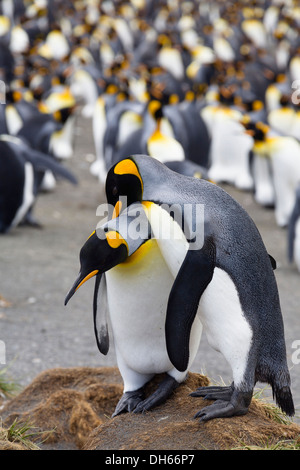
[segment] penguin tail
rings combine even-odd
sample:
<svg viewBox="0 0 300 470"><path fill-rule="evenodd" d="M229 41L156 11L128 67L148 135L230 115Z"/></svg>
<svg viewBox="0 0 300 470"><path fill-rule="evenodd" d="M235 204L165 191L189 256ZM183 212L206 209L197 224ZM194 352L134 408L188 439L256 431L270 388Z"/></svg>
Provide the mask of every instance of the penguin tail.
<svg viewBox="0 0 300 470"><path fill-rule="evenodd" d="M275 380L271 381L271 385L273 394L273 398L277 404L284 413L289 416L294 416L295 412L294 404L292 395L291 390L289 384L289 376L287 381L283 379L282 374L279 378L279 380L275 378Z"/></svg>

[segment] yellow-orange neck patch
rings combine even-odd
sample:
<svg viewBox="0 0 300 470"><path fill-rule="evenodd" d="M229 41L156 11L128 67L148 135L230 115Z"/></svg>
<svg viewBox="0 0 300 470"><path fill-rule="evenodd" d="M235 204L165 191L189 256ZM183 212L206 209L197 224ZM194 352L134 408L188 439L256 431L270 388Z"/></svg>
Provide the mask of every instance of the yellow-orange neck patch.
<svg viewBox="0 0 300 470"><path fill-rule="evenodd" d="M122 201L119 200L115 205L112 217L112 219L114 219L118 217L122 209Z"/></svg>
<svg viewBox="0 0 300 470"><path fill-rule="evenodd" d="M122 245L123 243L126 247L127 249L127 253L129 250L128 245L126 241L118 232L114 231L110 231L106 233L106 237L107 241L110 246L111 247L115 249Z"/></svg>

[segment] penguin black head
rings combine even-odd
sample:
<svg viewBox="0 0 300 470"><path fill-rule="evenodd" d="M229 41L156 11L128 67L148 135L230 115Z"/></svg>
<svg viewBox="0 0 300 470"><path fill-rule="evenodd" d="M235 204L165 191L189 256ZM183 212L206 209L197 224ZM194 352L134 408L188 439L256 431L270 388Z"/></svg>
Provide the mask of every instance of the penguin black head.
<svg viewBox="0 0 300 470"><path fill-rule="evenodd" d="M100 275L122 262L125 261L128 256L128 247L126 242L122 236L116 231L106 231L102 229L97 229L98 232L94 231L87 240L81 249L80 254L80 271L78 276L72 287L66 297L65 304L66 305L80 287L87 281L96 275Z"/></svg>
<svg viewBox="0 0 300 470"><path fill-rule="evenodd" d="M107 203L115 207L115 216L117 217L123 208L120 200L121 196L127 195L127 207L136 202L142 201L143 189L143 182L138 168L135 162L130 158L121 161L115 165L109 170L106 181L106 189Z"/></svg>
<svg viewBox="0 0 300 470"><path fill-rule="evenodd" d="M264 142L268 133L270 128L269 127L268 125L262 122L258 122L255 124L254 135L254 140L258 142L260 141Z"/></svg>
<svg viewBox="0 0 300 470"><path fill-rule="evenodd" d="M262 122L257 122L247 121L247 119L245 119L242 123L246 129L246 133L247 133L253 137L254 141L259 142L263 142L266 140L266 136L269 130L269 126L266 124Z"/></svg>

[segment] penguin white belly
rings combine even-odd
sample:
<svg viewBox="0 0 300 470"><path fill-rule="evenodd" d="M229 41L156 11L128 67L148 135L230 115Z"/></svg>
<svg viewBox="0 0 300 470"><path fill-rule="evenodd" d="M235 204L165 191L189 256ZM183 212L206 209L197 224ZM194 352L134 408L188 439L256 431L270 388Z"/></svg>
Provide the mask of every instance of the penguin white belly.
<svg viewBox="0 0 300 470"><path fill-rule="evenodd" d="M147 149L149 155L163 163L170 161L184 161L185 157L184 149L183 148L179 141L178 141L172 137L165 135L161 133L154 133L152 137L148 140Z"/></svg>
<svg viewBox="0 0 300 470"><path fill-rule="evenodd" d="M254 198L257 203L263 206L270 206L274 205L275 201L275 197L273 181L271 175L269 161L268 157L254 153L253 158L253 174L255 190Z"/></svg>
<svg viewBox="0 0 300 470"><path fill-rule="evenodd" d="M7 125L8 131L10 135L16 135L21 128L22 128L23 124L22 120L19 114L16 109L13 105L7 105L5 111Z"/></svg>
<svg viewBox="0 0 300 470"><path fill-rule="evenodd" d="M53 133L50 139L50 150L53 152L54 156L60 159L69 159L73 154L73 143L72 145L73 137L73 132L75 121L75 116L70 116L66 122L61 130Z"/></svg>
<svg viewBox="0 0 300 470"><path fill-rule="evenodd" d="M213 278L201 297L198 313L209 343L214 349L222 353L232 368L234 382L237 386L243 379L251 344L252 336L252 331L249 324L245 318L236 287L228 274L222 269L215 267Z"/></svg>
<svg viewBox="0 0 300 470"><path fill-rule="evenodd" d="M167 353L165 335L165 321L169 294L173 284L174 278L168 268L155 240L150 240L135 254L130 257L127 262L121 264L106 273L108 300L111 323L117 355L119 369L123 378L125 390L136 389L142 386L146 381L144 377L149 376L148 380L155 374L166 372L178 381L184 380L186 374L176 370L170 361ZM190 363L192 362L198 349L202 327L198 317L192 328L190 344Z"/></svg>
<svg viewBox="0 0 300 470"><path fill-rule="evenodd" d="M245 134L241 125L237 120L237 115L230 108L226 110L219 110L215 115L214 126L212 132L212 138L211 153L212 163L209 172L209 178L217 182L226 182L230 184L237 185L242 189L251 189L253 184L249 167L249 155L252 145L251 138Z"/></svg>
<svg viewBox="0 0 300 470"><path fill-rule="evenodd" d="M293 109L286 107L288 108L281 108L272 110L268 115L268 121L272 129L286 136L290 136L294 121L295 117L295 112Z"/></svg>
<svg viewBox="0 0 300 470"><path fill-rule="evenodd" d="M49 170L47 170L44 175L40 188L41 191L46 191L44 192L52 191L55 189L56 185L56 181L55 177L51 171Z"/></svg>
<svg viewBox="0 0 300 470"><path fill-rule="evenodd" d="M291 59L289 67L290 71L291 78L294 82L294 80L298 80L300 76L300 60L299 56L296 56Z"/></svg>
<svg viewBox="0 0 300 470"><path fill-rule="evenodd" d="M288 224L295 202L295 191L300 179L300 147L297 141L293 139L285 138L280 141L277 151L276 149L272 155L272 163L274 184L276 199L275 215L277 224L283 227Z"/></svg>
<svg viewBox="0 0 300 470"><path fill-rule="evenodd" d="M18 225L23 219L30 208L34 201L34 195L33 191L34 181L34 171L32 165L27 161L24 166L25 176L24 180L23 199L22 205L19 208L12 222L11 226L14 227Z"/></svg>
<svg viewBox="0 0 300 470"><path fill-rule="evenodd" d="M167 70L178 80L183 80L184 76L184 67L181 55L177 49L169 47L165 47L161 49L158 55L158 61L159 65L163 67Z"/></svg>
<svg viewBox="0 0 300 470"><path fill-rule="evenodd" d="M133 111L128 110L124 112L120 119L119 126L118 142L118 146L120 146L124 145L129 136L133 134L137 130L141 129L142 125L142 119L140 115Z"/></svg>

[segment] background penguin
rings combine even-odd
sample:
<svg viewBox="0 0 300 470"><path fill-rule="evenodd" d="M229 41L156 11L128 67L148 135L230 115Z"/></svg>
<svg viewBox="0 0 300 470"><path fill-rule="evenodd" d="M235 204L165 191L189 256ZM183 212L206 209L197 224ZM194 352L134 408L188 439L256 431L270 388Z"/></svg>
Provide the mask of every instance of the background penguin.
<svg viewBox="0 0 300 470"><path fill-rule="evenodd" d="M95 64L90 64L85 66L73 67L73 70L67 80L69 84L71 92L78 102L83 104L81 113L84 118L89 118L93 117L94 113L95 104L99 96L103 92L102 88L103 76L101 71Z"/></svg>
<svg viewBox="0 0 300 470"><path fill-rule="evenodd" d="M294 207L289 220L288 227L287 237L288 245L288 259L290 263L295 262L298 270L300 273L300 182L296 190Z"/></svg>
<svg viewBox="0 0 300 470"><path fill-rule="evenodd" d="M16 136L26 140L33 148L44 153L49 154L59 159L67 159L71 157L73 153L73 130L75 122L75 116L73 112L75 101L73 97L69 92L69 89L64 87L62 91L51 90L45 99L41 104L36 113L32 113L31 117L25 120L16 134ZM18 111L18 107L15 109Z"/></svg>
<svg viewBox="0 0 300 470"><path fill-rule="evenodd" d="M105 183L106 175L109 168L115 163L121 159L119 156L125 154L122 152L127 152L125 149L134 136L135 145L139 146L139 141L136 136L141 134L143 123L144 104L132 99L120 90L116 98L116 103L113 105L108 107L106 114L106 130L103 138L104 156L106 171L105 177L102 183ZM96 127L95 132L96 139L98 140L98 131Z"/></svg>
<svg viewBox="0 0 300 470"><path fill-rule="evenodd" d="M169 120L164 117L162 105L158 100L154 100L149 103L150 111L155 120L155 129L148 137L146 143L146 152L152 157L157 159L162 162L165 162L169 160L174 160L183 161L185 158L185 152L183 147L179 141L174 136L171 123L169 129L164 126L164 123L169 124Z"/></svg>
<svg viewBox="0 0 300 470"><path fill-rule="evenodd" d="M246 132L253 138L254 143L251 152L251 172L253 176L253 196L255 201L262 206L268 208L275 208L275 191L272 173L272 166L270 157L265 144L266 135L269 131L269 126L260 121L256 123L248 120L247 114L243 120L243 125L247 128Z"/></svg>
<svg viewBox="0 0 300 470"><path fill-rule="evenodd" d="M209 160L211 140L207 128L198 108L197 95L191 91L186 93L185 100L182 101L179 106L179 111L185 124L187 131L187 138L188 140L187 149L185 153L187 159L207 169L209 165Z"/></svg>
<svg viewBox="0 0 300 470"><path fill-rule="evenodd" d="M80 255L81 269L78 277L66 298L66 304L78 288L87 280L96 275L94 299L94 321L97 344L101 353L107 354L109 348L108 319L110 322L113 334L118 366L124 382L124 393L116 408L113 416L125 411L141 412L150 409L166 400L173 390L186 378L187 370L179 371L172 365L167 353L164 329L168 298L179 264L172 273L160 252L157 241L151 238L151 228L141 204L130 206L129 211L101 226L89 238L81 250ZM143 399L143 387L154 375L166 372L166 377L151 396ZM189 368L197 351L202 329L198 319L194 324L191 335ZM176 240L177 250L177 258L183 259L187 249L185 237ZM135 226L137 232L133 231Z"/></svg>
<svg viewBox="0 0 300 470"><path fill-rule="evenodd" d="M33 169L29 162L25 162L23 158L17 154L4 142L0 142L0 165L1 169L0 192L0 233L4 233L21 222L26 215L34 201L34 176Z"/></svg>
<svg viewBox="0 0 300 470"><path fill-rule="evenodd" d="M274 186L275 196L275 218L278 226L283 227L287 227L295 202L295 197L297 186L300 180L300 144L295 138L287 136L270 136L266 138L267 152L270 156Z"/></svg>
<svg viewBox="0 0 300 470"><path fill-rule="evenodd" d="M106 184L107 203L116 205L121 196L126 196L128 204L143 200L150 211L161 213L163 205L179 205L184 222L184 233L190 242L189 249L176 277L169 299L166 320L166 338L168 352L172 363L178 370L185 371L189 360L189 333L197 314L202 322L210 344L224 355L231 367L233 375L233 385L227 388L220 387L212 389L212 393L206 390L198 390L195 396L203 396L217 401L197 414L202 420L245 414L250 404L254 386L257 381L266 382L271 385L278 405L289 415L294 415L294 408L290 387L290 376L287 366L283 322L276 282L271 261L258 231L252 220L240 205L222 189L206 181L188 178L173 172L156 160L144 155L135 155L118 163L109 171ZM168 240L159 245L167 263L173 256L173 250L168 251ZM204 207L204 219L195 220L195 212L199 206ZM150 221L154 236L159 227L159 220L155 218ZM201 234L205 237L200 246L196 243ZM194 211L187 214L188 206Z"/></svg>
<svg viewBox="0 0 300 470"><path fill-rule="evenodd" d="M36 103L24 99L21 93L9 92L6 97L5 115L5 119L7 127L7 132L1 132L4 133L8 133L11 135L16 135L22 127L26 121L30 119L34 116L39 116L40 112L37 107ZM18 95L18 98L15 96Z"/></svg>
<svg viewBox="0 0 300 470"><path fill-rule="evenodd" d="M220 102L216 105L210 104L202 109L201 114L209 130L211 138L210 156L209 177L218 183L227 183L232 184L241 189L248 190L253 188L253 182L249 167L249 154L253 145L252 139L249 135L245 134L244 129L241 123L242 117L242 112L234 106L234 90L222 87L219 94Z"/></svg>
<svg viewBox="0 0 300 470"><path fill-rule="evenodd" d="M56 175L68 180L75 185L77 181L72 174L49 156L35 150L31 148L21 140L7 135L2 135L0 138L0 165L1 169L0 188L0 233L8 232L12 228L22 223L38 226L32 214L32 209L41 185L45 173L48 169Z"/></svg>
<svg viewBox="0 0 300 470"><path fill-rule="evenodd" d="M8 46L1 39L0 41L0 69L1 75L0 73L1 78L6 84L11 82L13 80L14 76L14 69L15 61L13 56Z"/></svg>
<svg viewBox="0 0 300 470"><path fill-rule="evenodd" d="M254 140L252 164L254 183L254 198L260 204L266 207L274 207L275 211L275 217L277 225L281 227L287 227L295 202L296 189L300 179L300 166L299 162L300 150L299 142L294 137L277 135L268 125L260 122L255 123L245 123L246 128L252 133Z"/></svg>

